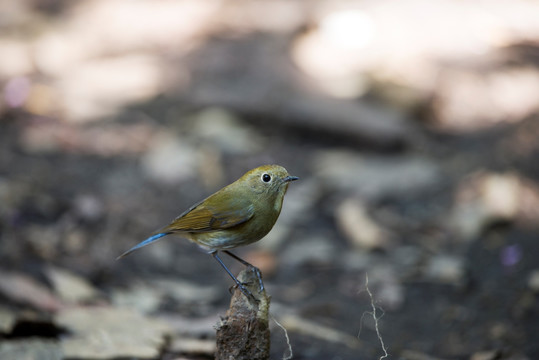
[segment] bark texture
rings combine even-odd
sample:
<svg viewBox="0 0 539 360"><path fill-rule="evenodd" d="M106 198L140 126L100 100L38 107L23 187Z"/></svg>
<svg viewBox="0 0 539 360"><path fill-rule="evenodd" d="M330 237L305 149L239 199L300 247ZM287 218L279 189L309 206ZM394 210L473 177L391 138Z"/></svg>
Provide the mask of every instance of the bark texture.
<svg viewBox="0 0 539 360"><path fill-rule="evenodd" d="M269 359L270 341L270 334L268 317L269 311L270 298L265 291L260 291L259 282L252 268L247 268L238 275L238 278L253 295L257 301L244 295L238 288L236 288L231 300L230 306L225 316L216 327L217 331L217 341L216 360L258 360Z"/></svg>

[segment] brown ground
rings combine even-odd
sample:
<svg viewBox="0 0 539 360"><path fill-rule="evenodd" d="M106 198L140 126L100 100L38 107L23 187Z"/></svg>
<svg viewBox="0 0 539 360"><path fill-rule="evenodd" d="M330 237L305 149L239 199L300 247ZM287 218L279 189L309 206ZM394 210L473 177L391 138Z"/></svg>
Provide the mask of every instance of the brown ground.
<svg viewBox="0 0 539 360"><path fill-rule="evenodd" d="M387 8L365 5L375 30L360 16L352 19L371 30L348 29L348 34L377 34L360 48L339 47L325 31L321 18L339 10L308 2L257 2L250 5L222 2L219 6L204 2L81 1L77 6L60 1L21 1L19 6L0 4L8 14L0 36L2 102L0 112L0 359L53 359L62 358L115 358L212 359L215 324L228 307L230 280L215 261L185 240L168 238L117 262L115 258L194 203L261 163L279 163L302 180L291 184L278 225L265 240L236 252L261 268L272 301L271 314L287 329L295 359L373 359L384 355L372 321L370 300L365 288L365 274L379 312L379 328L391 359L538 359L539 269L537 264L539 211L539 103L538 30L532 14L539 9L532 4L499 1L487 9L472 1L466 5L440 1L427 9L422 1L387 2ZM272 324L272 359L282 358L288 351L283 330ZM418 23L415 10L432 11L433 22ZM229 263L236 274L242 267Z"/></svg>

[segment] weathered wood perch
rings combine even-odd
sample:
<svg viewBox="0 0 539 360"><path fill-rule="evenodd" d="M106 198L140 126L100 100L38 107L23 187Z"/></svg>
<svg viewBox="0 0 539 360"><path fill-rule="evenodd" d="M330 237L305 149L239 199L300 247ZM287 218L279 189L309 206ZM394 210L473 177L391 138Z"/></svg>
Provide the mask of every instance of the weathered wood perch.
<svg viewBox="0 0 539 360"><path fill-rule="evenodd" d="M253 295L257 301L247 298L237 287L235 290L231 300L230 306L225 316L216 327L217 333L216 337L217 347L215 360L256 360L269 359L270 341L270 334L268 316L269 312L270 298L265 291L260 291L259 287L259 283L255 273L252 268L246 268L237 277Z"/></svg>

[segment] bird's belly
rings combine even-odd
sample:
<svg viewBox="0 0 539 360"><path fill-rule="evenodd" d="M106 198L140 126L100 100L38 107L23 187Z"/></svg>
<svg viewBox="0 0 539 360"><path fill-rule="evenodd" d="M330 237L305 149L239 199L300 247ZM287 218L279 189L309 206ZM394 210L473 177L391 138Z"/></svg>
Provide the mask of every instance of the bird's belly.
<svg viewBox="0 0 539 360"><path fill-rule="evenodd" d="M211 250L225 250L247 245L257 241L264 237L268 233L270 229L260 228L255 228L249 224L242 224L243 226L239 226L228 229L201 233L191 233L189 239L200 245Z"/></svg>

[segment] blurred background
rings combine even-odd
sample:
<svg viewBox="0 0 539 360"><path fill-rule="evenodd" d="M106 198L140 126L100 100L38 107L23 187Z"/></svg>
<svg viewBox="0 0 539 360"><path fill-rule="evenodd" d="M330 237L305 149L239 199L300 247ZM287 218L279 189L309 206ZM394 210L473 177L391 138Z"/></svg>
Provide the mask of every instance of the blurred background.
<svg viewBox="0 0 539 360"><path fill-rule="evenodd" d="M378 312L380 331L391 359L424 360L428 359L513 360L538 359L539 294L539 3L531 0L450 1L442 0L318 1L298 0L235 1L167 0L0 0L0 359L213 359L214 325L227 310L232 282L212 258L186 240L170 237L117 262L116 257L183 212L186 208L259 165L276 162L301 179L290 186L279 221L268 237L236 253L261 268L272 302L271 313L288 331L294 359L375 359L384 354L376 335L366 283L366 273ZM272 360L290 356L284 331L272 324ZM236 274L242 267L233 262L229 265Z"/></svg>

